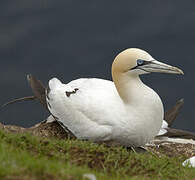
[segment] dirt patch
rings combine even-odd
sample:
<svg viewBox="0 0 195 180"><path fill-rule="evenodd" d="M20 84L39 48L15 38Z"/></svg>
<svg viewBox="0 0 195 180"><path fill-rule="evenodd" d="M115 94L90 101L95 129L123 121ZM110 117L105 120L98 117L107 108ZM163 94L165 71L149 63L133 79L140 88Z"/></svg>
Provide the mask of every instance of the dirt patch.
<svg viewBox="0 0 195 180"><path fill-rule="evenodd" d="M71 136L56 122L52 122L48 123L42 122L30 128L25 128L12 125L4 125L0 123L0 128L8 132L17 133L23 133L27 132L33 135L42 137L63 139L67 139L67 138L71 139L75 139L75 138ZM160 142L155 142L155 146L151 145L145 147L147 150L152 152L159 156L164 155L168 156L169 157L183 156L187 158L190 157L195 156L195 145L191 144L185 144L169 142L162 142L158 141ZM93 167L97 162L98 161L100 165L105 161L102 159L103 155L98 155L96 160L89 162L89 166ZM73 148L71 152L82 155L82 154L86 152L80 152L80 150ZM47 145L48 141L43 141L42 143L46 145ZM78 163L79 165L79 161L78 159Z"/></svg>
<svg viewBox="0 0 195 180"><path fill-rule="evenodd" d="M46 137L51 138L49 137L54 137L59 139L63 139L70 138L74 139L75 138L71 136L67 133L64 130L56 121L48 123L42 122L30 128L25 128L13 125L2 125L4 124L0 123L0 128L6 131L6 132L19 133L23 133L27 132L33 135L37 136Z"/></svg>
<svg viewBox="0 0 195 180"><path fill-rule="evenodd" d="M159 142L154 144L156 144L156 146L146 146L146 150L147 149L152 152L160 156L163 155L165 155L169 157L177 157L182 155L183 156L187 158L194 156L195 156L195 145L193 144L184 144L180 143L166 142Z"/></svg>

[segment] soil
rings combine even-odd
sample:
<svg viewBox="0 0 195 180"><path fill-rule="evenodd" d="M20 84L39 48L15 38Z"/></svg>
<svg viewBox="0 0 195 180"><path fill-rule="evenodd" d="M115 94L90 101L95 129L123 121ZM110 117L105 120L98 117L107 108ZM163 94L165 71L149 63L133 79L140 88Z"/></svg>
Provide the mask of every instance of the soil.
<svg viewBox="0 0 195 180"><path fill-rule="evenodd" d="M11 125L4 125L0 123L0 128L8 132L17 133L23 133L27 132L33 135L37 136L50 138L65 139L70 138L75 139L75 137L70 136L56 121L48 123L42 122L30 128L25 128L17 126ZM154 143L156 144L154 145L148 145L144 147L147 150L159 156L165 155L169 157L184 156L182 157L188 158L194 156L195 156L195 145L193 144L187 144L168 142L163 141L159 141Z"/></svg>

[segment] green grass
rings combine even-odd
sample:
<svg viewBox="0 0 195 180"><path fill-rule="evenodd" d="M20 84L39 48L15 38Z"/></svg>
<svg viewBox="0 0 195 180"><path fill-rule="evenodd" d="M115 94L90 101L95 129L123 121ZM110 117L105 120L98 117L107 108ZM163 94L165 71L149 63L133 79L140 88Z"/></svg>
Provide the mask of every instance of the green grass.
<svg viewBox="0 0 195 180"><path fill-rule="evenodd" d="M83 179L83 174L88 173L93 173L99 180L116 179L191 179L195 178L195 169L191 168L184 168L181 164L184 159L183 157L171 158L164 156L160 158L153 154L149 153L145 153L141 154L130 152L124 148L120 147L108 147L84 141L74 140L66 140L48 139L34 136L27 134L13 134L0 131L0 179L79 179Z"/></svg>

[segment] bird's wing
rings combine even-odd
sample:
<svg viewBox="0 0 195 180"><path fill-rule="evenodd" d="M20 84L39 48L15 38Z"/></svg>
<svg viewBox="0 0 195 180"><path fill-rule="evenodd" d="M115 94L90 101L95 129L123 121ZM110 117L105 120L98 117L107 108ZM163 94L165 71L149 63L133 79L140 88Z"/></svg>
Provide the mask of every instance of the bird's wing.
<svg viewBox="0 0 195 180"><path fill-rule="evenodd" d="M98 117L98 119L103 112L105 116L106 114L107 108L109 112L111 107L112 108L117 105L115 104L120 102L120 98L119 98L113 82L106 80L97 79L93 78L95 79L79 79L69 82L71 83L65 84L60 84L52 86L52 82L49 91L56 89L56 95L55 93L56 102L63 101L64 109L71 108L75 110L73 111L78 111L87 116L88 118L97 122L99 120L95 119L96 114ZM50 100L50 98L48 102L52 102ZM52 93L49 95L52 96Z"/></svg>
<svg viewBox="0 0 195 180"><path fill-rule="evenodd" d="M55 78L51 80L50 79L46 94L48 106L48 108L53 116L57 118L60 121L73 132L84 134L86 130L92 133L100 133L105 132L105 134L108 132L115 121L114 119L120 118L117 113L118 107L122 106L122 102L120 105L120 99L114 86L113 82L105 80L97 79L80 79L72 81L67 84L63 84L57 79ZM97 129L101 126L100 130ZM112 121L109 120L113 119ZM92 135L89 136L92 137Z"/></svg>

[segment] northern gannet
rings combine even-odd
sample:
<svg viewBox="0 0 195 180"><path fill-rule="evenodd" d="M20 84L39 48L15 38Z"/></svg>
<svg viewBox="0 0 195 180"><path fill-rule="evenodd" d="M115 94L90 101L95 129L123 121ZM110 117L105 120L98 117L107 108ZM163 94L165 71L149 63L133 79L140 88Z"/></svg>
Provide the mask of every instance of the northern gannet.
<svg viewBox="0 0 195 180"><path fill-rule="evenodd" d="M164 110L162 102L160 98L156 92L146 85L140 80L139 75L154 72L179 74L183 74L183 71L177 68L160 62L156 60L149 54L143 50L135 48L131 48L123 51L117 55L112 64L112 74L113 82L108 80L93 78L83 78L72 81L67 84L64 84L56 78L52 78L49 82L46 92L46 98L48 109L58 122L59 121L71 132L79 139L89 140L94 142L103 141L113 141L125 146L129 146L136 147L144 145L155 137L158 133L162 124L164 114Z"/></svg>

